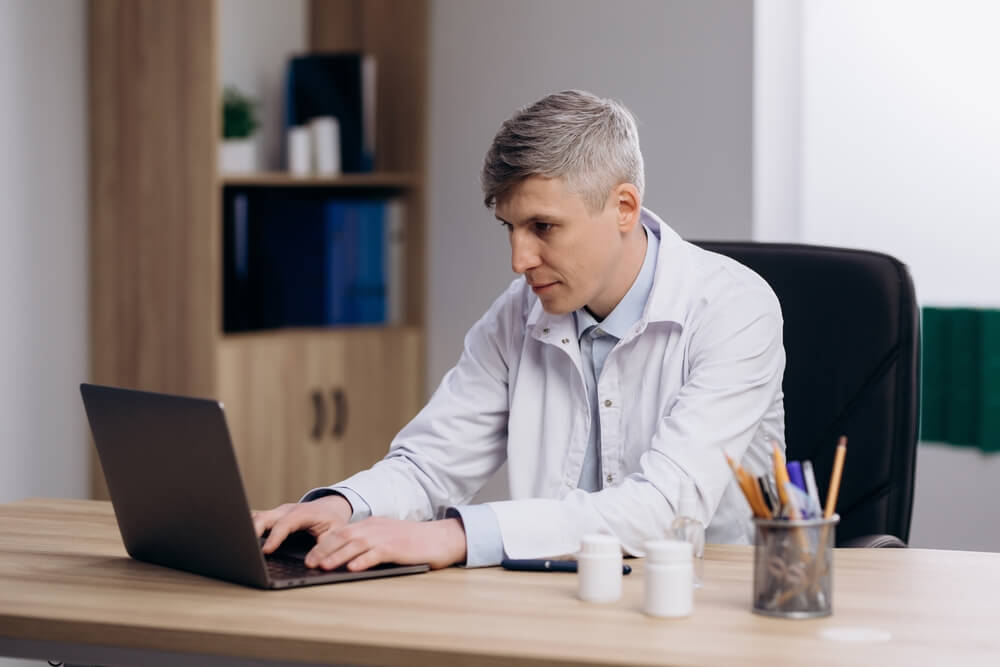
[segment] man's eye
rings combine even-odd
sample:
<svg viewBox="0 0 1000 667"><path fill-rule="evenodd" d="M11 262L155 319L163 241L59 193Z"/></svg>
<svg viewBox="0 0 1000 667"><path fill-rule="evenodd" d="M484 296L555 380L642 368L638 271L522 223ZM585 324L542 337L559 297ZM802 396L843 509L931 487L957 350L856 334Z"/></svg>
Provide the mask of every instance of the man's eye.
<svg viewBox="0 0 1000 667"><path fill-rule="evenodd" d="M549 223L540 222L536 222L535 227L536 231L540 233L546 233L552 229L553 225Z"/></svg>

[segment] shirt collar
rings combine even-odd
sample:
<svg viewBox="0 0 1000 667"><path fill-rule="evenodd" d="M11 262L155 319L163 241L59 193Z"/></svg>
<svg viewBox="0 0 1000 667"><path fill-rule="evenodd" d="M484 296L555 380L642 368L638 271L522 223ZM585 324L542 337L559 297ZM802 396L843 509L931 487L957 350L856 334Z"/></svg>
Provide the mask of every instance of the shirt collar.
<svg viewBox="0 0 1000 667"><path fill-rule="evenodd" d="M597 325L601 331L618 339L622 339L641 318L653 286L653 280L657 263L659 240L652 232L644 227L646 242L645 256L639 273L627 293L603 321L599 322L584 308L574 311L578 340L591 327Z"/></svg>

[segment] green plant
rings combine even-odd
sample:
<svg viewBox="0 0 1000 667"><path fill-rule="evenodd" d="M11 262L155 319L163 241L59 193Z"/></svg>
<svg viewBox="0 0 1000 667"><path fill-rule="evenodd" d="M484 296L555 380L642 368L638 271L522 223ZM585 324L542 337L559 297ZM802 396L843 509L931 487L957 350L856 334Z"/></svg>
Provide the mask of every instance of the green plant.
<svg viewBox="0 0 1000 667"><path fill-rule="evenodd" d="M259 124L256 115L256 102L250 97L241 93L236 87L228 86L224 89L222 103L223 139L236 139L250 137Z"/></svg>

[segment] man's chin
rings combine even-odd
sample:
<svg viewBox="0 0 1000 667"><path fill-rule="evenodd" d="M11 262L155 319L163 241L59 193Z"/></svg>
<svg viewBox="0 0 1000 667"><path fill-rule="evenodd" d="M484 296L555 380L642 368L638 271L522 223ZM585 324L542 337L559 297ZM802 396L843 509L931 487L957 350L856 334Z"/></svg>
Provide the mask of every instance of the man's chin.
<svg viewBox="0 0 1000 667"><path fill-rule="evenodd" d="M562 315L570 313L578 309L578 308L561 300L553 300L539 299L542 307L545 312L552 315Z"/></svg>

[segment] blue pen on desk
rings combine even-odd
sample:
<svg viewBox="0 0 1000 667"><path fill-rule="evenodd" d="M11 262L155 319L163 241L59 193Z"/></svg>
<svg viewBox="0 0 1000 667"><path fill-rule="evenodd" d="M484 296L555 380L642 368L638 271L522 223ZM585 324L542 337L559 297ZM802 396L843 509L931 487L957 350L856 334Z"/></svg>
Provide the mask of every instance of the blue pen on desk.
<svg viewBox="0 0 1000 667"><path fill-rule="evenodd" d="M541 559L503 559L501 565L504 569L518 571L538 571L542 572L546 571L559 572L577 572L577 561L573 560ZM623 564L623 574L630 574L632 568L627 564Z"/></svg>

